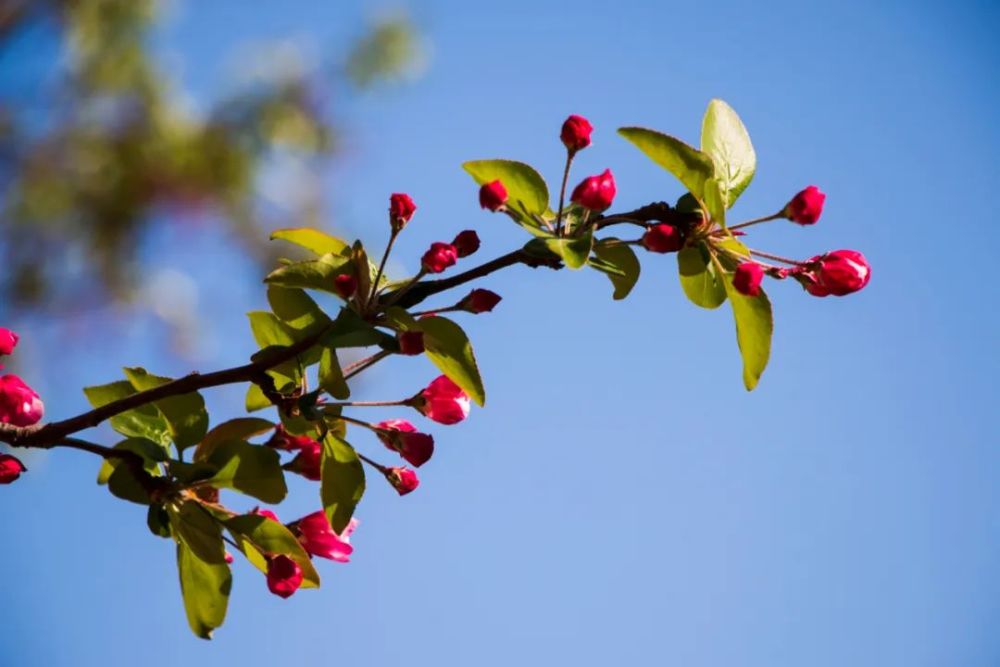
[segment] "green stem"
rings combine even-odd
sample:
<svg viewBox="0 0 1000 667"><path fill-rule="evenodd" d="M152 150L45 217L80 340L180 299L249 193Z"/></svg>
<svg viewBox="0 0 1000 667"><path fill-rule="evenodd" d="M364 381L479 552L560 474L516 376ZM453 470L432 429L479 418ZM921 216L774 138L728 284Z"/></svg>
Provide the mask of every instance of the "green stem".
<svg viewBox="0 0 1000 667"><path fill-rule="evenodd" d="M565 193L572 161L575 155L575 151L567 149L567 155L561 184L556 224L556 234L562 237L562 220L564 209Z"/></svg>
<svg viewBox="0 0 1000 667"><path fill-rule="evenodd" d="M388 244L383 255L377 271L375 279L372 286L368 301L370 302L374 302L378 289L379 282L382 276L388 258L391 252L394 243L400 231L393 227Z"/></svg>
<svg viewBox="0 0 1000 667"><path fill-rule="evenodd" d="M782 211L775 214L751 220L735 225L727 226L730 231L747 227L776 219L783 218Z"/></svg>

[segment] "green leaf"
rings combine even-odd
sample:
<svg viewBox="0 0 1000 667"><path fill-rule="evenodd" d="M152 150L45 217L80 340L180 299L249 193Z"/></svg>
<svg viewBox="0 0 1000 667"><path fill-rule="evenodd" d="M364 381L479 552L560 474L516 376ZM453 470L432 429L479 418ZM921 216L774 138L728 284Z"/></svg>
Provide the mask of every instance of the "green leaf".
<svg viewBox="0 0 1000 667"><path fill-rule="evenodd" d="M147 526L152 534L159 537L168 538L172 536L172 532L170 527L169 514L163 504L153 504L149 506L147 513Z"/></svg>
<svg viewBox="0 0 1000 667"><path fill-rule="evenodd" d="M271 272L265 279L266 283L289 288L302 288L319 290L336 294L334 279L337 275L353 273L351 258L338 255L326 254L317 259L291 263L280 267Z"/></svg>
<svg viewBox="0 0 1000 667"><path fill-rule="evenodd" d="M182 595L189 625L198 638L211 639L212 631L222 625L226 614L232 579L229 567L225 562L207 562L199 558L182 540L177 547L178 570Z"/></svg>
<svg viewBox="0 0 1000 667"><path fill-rule="evenodd" d="M425 353L432 362L448 377L467 393L478 405L483 406L485 402L485 390L470 341L460 326L445 317L434 316L419 320L420 329L424 332Z"/></svg>
<svg viewBox="0 0 1000 667"><path fill-rule="evenodd" d="M281 502L287 493L287 489L278 453L267 446L255 445L239 440L230 440L218 444L207 459L207 463L218 466L219 471L207 482L213 486L233 489L256 498L264 502L274 504Z"/></svg>
<svg viewBox="0 0 1000 667"><path fill-rule="evenodd" d="M159 444L144 438L129 438L116 444L114 448L133 452L141 456L145 461L144 469L152 474L158 470L157 463L165 461L169 458L166 450ZM98 474L97 483L101 485L106 484L117 466L122 464L122 458L110 458L103 461Z"/></svg>
<svg viewBox="0 0 1000 667"><path fill-rule="evenodd" d="M150 404L130 410L110 418L109 422L112 428L119 433L128 437L145 438L167 446L170 440L170 435L167 423L157 408ZM104 385L87 387L83 390L92 407L97 408L137 393L131 383L125 380L121 380Z"/></svg>
<svg viewBox="0 0 1000 667"><path fill-rule="evenodd" d="M309 250L318 255L339 254L345 251L350 246L344 241L313 228L288 228L274 231L271 235L272 240L284 240Z"/></svg>
<svg viewBox="0 0 1000 667"><path fill-rule="evenodd" d="M229 420L214 427L209 431L196 448L193 457L194 461L206 460L218 444L227 440L245 440L269 432L275 428L275 424L269 420L251 417L241 417Z"/></svg>
<svg viewBox="0 0 1000 667"><path fill-rule="evenodd" d="M711 309L719 307L726 299L726 289L724 283L717 275L715 265L711 263L707 257L707 250L702 247L693 247L689 246L682 249L678 254L678 266L681 285L689 300L700 307Z"/></svg>
<svg viewBox="0 0 1000 667"><path fill-rule="evenodd" d="M562 259L566 266L572 269L579 269L587 264L593 245L593 233L589 231L580 236L563 238L550 238L545 240L545 244L548 249Z"/></svg>
<svg viewBox="0 0 1000 667"><path fill-rule="evenodd" d="M273 406L271 402L265 395L262 389L256 384L251 383L248 387L245 399L245 408L248 412L252 412Z"/></svg>
<svg viewBox="0 0 1000 667"><path fill-rule="evenodd" d="M166 421L171 438L180 450L197 444L204 436L207 431L209 420L203 397L196 391L186 394L164 398L153 403ZM124 368L125 376L137 391L145 391L162 385L172 381L172 378L157 376L149 373L143 368Z"/></svg>
<svg viewBox="0 0 1000 667"><path fill-rule="evenodd" d="M508 194L508 206L518 210L530 219L532 215L544 216L549 206L549 193L544 179L530 165L512 160L497 159L470 161L463 164L463 169L473 177L477 184L482 185L497 180L502 182Z"/></svg>
<svg viewBox="0 0 1000 667"><path fill-rule="evenodd" d="M703 199L711 220L717 223L724 228L726 227L726 204L725 197L717 180L713 178L705 181Z"/></svg>
<svg viewBox="0 0 1000 667"><path fill-rule="evenodd" d="M118 498L139 504L148 505L151 501L149 493L140 479L141 473L135 470L129 465L123 462L113 465L113 469L107 481L109 491Z"/></svg>
<svg viewBox="0 0 1000 667"><path fill-rule="evenodd" d="M365 478L362 464L354 448L348 443L329 431L323 439L322 461L321 500L327 516L334 531L339 534L345 529L354 513L355 508L365 492Z"/></svg>
<svg viewBox="0 0 1000 667"><path fill-rule="evenodd" d="M198 501L184 501L178 508L168 507L168 514L172 530L179 540L191 549L198 558L208 563L225 563L225 545L222 538L221 527L217 520Z"/></svg>
<svg viewBox="0 0 1000 667"><path fill-rule="evenodd" d="M393 337L376 329L355 312L347 308L342 308L336 319L328 332L321 340L321 345L328 347L344 348L351 347L367 347L375 345L392 345L396 342Z"/></svg>
<svg viewBox="0 0 1000 667"><path fill-rule="evenodd" d="M618 300L626 298L639 279L641 267L638 259L631 247L615 238L608 238L600 240L595 246L593 250L600 262L596 264L592 259L591 266L605 273L611 281L614 288L613 299Z"/></svg>
<svg viewBox="0 0 1000 667"><path fill-rule="evenodd" d="M246 514L233 517L225 521L226 527L233 534L234 540L242 546L247 559L262 572L267 573L267 563L264 553L288 555L301 567L303 574L302 588L314 588L319 586L320 578L309 556L302 547L295 535L285 526L278 522L257 514Z"/></svg>
<svg viewBox="0 0 1000 667"><path fill-rule="evenodd" d="M252 311L247 314L254 338L261 349L273 346L287 347L295 344L295 336L288 326L272 313L265 311Z"/></svg>
<svg viewBox="0 0 1000 667"><path fill-rule="evenodd" d="M743 378L746 389L750 391L754 389L769 360L770 348L773 329L772 308L767 296L762 290L757 297L746 296L738 292L732 285L731 276L727 275L723 282L731 302L736 326L738 344L743 360Z"/></svg>
<svg viewBox="0 0 1000 667"><path fill-rule="evenodd" d="M720 185L720 189L726 208L732 207L738 197L749 185L754 175L756 166L756 156L748 132L737 114L727 103L719 99L714 99L710 101L703 120L701 139L701 149L713 159L715 166L715 176Z"/></svg>
<svg viewBox="0 0 1000 667"><path fill-rule="evenodd" d="M324 347L321 355L318 376L320 387L326 391L335 398L342 400L349 398L350 390L346 382L334 348Z"/></svg>
<svg viewBox="0 0 1000 667"><path fill-rule="evenodd" d="M275 316L285 324L298 332L296 339L313 335L330 324L330 319L307 293L300 289L285 288L275 285L269 285L267 291L267 298Z"/></svg>
<svg viewBox="0 0 1000 667"><path fill-rule="evenodd" d="M625 127L618 130L619 134L635 145L656 163L674 175L692 194L701 199L704 193L704 182L714 176L714 166L712 158L674 137L652 130L636 127Z"/></svg>

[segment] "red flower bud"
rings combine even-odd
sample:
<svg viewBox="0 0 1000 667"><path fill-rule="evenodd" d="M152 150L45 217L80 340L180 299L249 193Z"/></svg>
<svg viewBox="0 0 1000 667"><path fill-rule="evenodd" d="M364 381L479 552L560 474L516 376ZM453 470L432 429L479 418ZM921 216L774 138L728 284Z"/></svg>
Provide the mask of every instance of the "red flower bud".
<svg viewBox="0 0 1000 667"><path fill-rule="evenodd" d="M649 251L659 253L666 253L679 251L683 246L684 240L680 231L677 227L665 223L661 223L652 226L644 233L641 239L641 244Z"/></svg>
<svg viewBox="0 0 1000 667"><path fill-rule="evenodd" d="M398 340L401 354L410 356L422 354L425 350L423 332L417 331L408 331L399 333Z"/></svg>
<svg viewBox="0 0 1000 667"><path fill-rule="evenodd" d="M440 273L456 263L458 256L458 252L454 245L441 242L436 242L431 244L430 248L423 256L421 261L423 269L429 273Z"/></svg>
<svg viewBox="0 0 1000 667"><path fill-rule="evenodd" d="M2 454L0 457L0 484L9 484L15 481L20 477L21 473L27 470L20 460L12 455Z"/></svg>
<svg viewBox="0 0 1000 667"><path fill-rule="evenodd" d="M295 472L312 481L321 481L322 446L317 442L314 441L310 444L306 445L301 448L296 456L290 463L286 464L285 468L293 472Z"/></svg>
<svg viewBox="0 0 1000 667"><path fill-rule="evenodd" d="M300 586L303 579L303 573L300 566L291 557L281 554L268 557L267 564L267 585L270 592L283 598L289 598Z"/></svg>
<svg viewBox="0 0 1000 667"><path fill-rule="evenodd" d="M485 184L480 188L479 197L481 208L495 212L505 205L508 198L508 192L500 180L495 180Z"/></svg>
<svg viewBox="0 0 1000 667"><path fill-rule="evenodd" d="M452 242L457 252L458 258L463 258L476 252L480 247L480 240L477 234L474 230L466 230L459 233Z"/></svg>
<svg viewBox="0 0 1000 667"><path fill-rule="evenodd" d="M297 530L299 534L299 540L303 547L310 555L345 563L349 561L354 548L350 545L349 537L359 522L353 517L340 535L334 532L324 511L317 511L304 517L297 522Z"/></svg>
<svg viewBox="0 0 1000 667"><path fill-rule="evenodd" d="M379 438L388 449L399 452L402 457L413 466L419 467L432 457L434 446L433 436L419 432L409 421L400 419L393 419L374 424Z"/></svg>
<svg viewBox="0 0 1000 667"><path fill-rule="evenodd" d="M358 284L356 278L350 274L339 274L334 279L334 291L344 299L348 300L356 294Z"/></svg>
<svg viewBox="0 0 1000 667"><path fill-rule="evenodd" d="M476 288L472 290L458 305L457 307L466 311L477 314L492 311L498 303L502 300L501 296L489 290Z"/></svg>
<svg viewBox="0 0 1000 667"><path fill-rule="evenodd" d="M584 117L577 115L570 115L564 122L562 126L560 137L567 150L573 153L587 147L591 144L591 135L593 128L590 122Z"/></svg>
<svg viewBox="0 0 1000 667"><path fill-rule="evenodd" d="M19 340L18 335L6 328L0 327L0 355L11 355Z"/></svg>
<svg viewBox="0 0 1000 667"><path fill-rule="evenodd" d="M11 374L0 377L0 422L6 423L21 427L30 426L38 422L44 414L44 405L37 394L16 375Z"/></svg>
<svg viewBox="0 0 1000 667"><path fill-rule="evenodd" d="M764 267L757 263L751 261L742 263L736 268L733 279L733 286L740 293L747 296L754 297L758 296L761 291L760 286L765 273Z"/></svg>
<svg viewBox="0 0 1000 667"><path fill-rule="evenodd" d="M273 435L266 443L267 446L284 451L297 451L307 447L318 446L319 443L307 436L292 435L287 432L282 424L278 424Z"/></svg>
<svg viewBox="0 0 1000 667"><path fill-rule="evenodd" d="M822 289L817 291L824 291L836 296L843 296L860 290L866 286L870 279L870 266L862 253L852 250L838 250L827 253L819 258L815 271L816 282ZM818 296L822 295L811 292Z"/></svg>
<svg viewBox="0 0 1000 667"><path fill-rule="evenodd" d="M415 405L416 409L432 420L442 424L449 425L455 424L465 419L470 412L471 402L467 394L450 379L444 375L440 375L418 394Z"/></svg>
<svg viewBox="0 0 1000 667"><path fill-rule="evenodd" d="M408 194L402 193L393 193L390 198L390 207L389 211L391 224L394 230L399 231L409 222L417 208L412 199Z"/></svg>
<svg viewBox="0 0 1000 667"><path fill-rule="evenodd" d="M576 186L571 195L571 201L591 210L602 211L608 208L612 203L616 193L615 181L610 169L606 169L602 174L588 177Z"/></svg>
<svg viewBox="0 0 1000 667"><path fill-rule="evenodd" d="M386 478L397 491L400 496L406 495L416 489L419 485L419 480L415 471L405 467L392 467L385 469L385 474Z"/></svg>
<svg viewBox="0 0 1000 667"><path fill-rule="evenodd" d="M224 560L226 564L231 564L234 562L234 558L232 554L228 551L227 550L224 554Z"/></svg>
<svg viewBox="0 0 1000 667"><path fill-rule="evenodd" d="M797 223L802 225L815 224L821 216L826 195L815 186L811 185L798 193L787 203L781 215Z"/></svg>

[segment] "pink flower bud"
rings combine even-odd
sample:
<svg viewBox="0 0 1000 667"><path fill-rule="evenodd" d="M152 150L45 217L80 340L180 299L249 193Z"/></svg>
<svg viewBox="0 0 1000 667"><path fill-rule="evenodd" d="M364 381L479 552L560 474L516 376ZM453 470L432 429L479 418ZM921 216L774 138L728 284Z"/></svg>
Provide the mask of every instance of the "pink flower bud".
<svg viewBox="0 0 1000 667"><path fill-rule="evenodd" d="M299 540L305 550L312 556L324 558L344 563L349 562L353 549L350 543L349 538L359 522L353 517L340 535L334 532L324 511L317 511L306 516L298 521L296 526L299 534Z"/></svg>
<svg viewBox="0 0 1000 667"><path fill-rule="evenodd" d="M479 193L479 199L481 208L496 212L506 204L508 197L508 193L501 180L495 180L481 186Z"/></svg>
<svg viewBox="0 0 1000 667"><path fill-rule="evenodd" d="M571 195L571 201L577 203L586 208L597 211L603 211L611 205L616 194L616 185L610 169L606 169L602 174L588 177L576 186Z"/></svg>
<svg viewBox="0 0 1000 667"><path fill-rule="evenodd" d="M797 223L803 225L813 224L818 221L822 213L826 195L815 186L811 185L798 193L787 203L781 215Z"/></svg>
<svg viewBox="0 0 1000 667"><path fill-rule="evenodd" d="M733 286L740 293L747 296L754 297L758 296L761 291L760 286L765 272L764 267L757 263L751 261L742 263L735 269L733 280Z"/></svg>
<svg viewBox="0 0 1000 667"><path fill-rule="evenodd" d="M471 402L467 394L445 375L441 375L430 383L417 397L415 408L432 420L445 425L451 425L460 422L466 418L470 412Z"/></svg>
<svg viewBox="0 0 1000 667"><path fill-rule="evenodd" d="M295 472L312 481L321 481L322 446L317 442L314 441L310 444L302 447L299 452L293 460L284 467L290 471Z"/></svg>
<svg viewBox="0 0 1000 667"><path fill-rule="evenodd" d="M348 300L356 294L358 284L356 278L350 274L339 274L334 279L334 291L344 299Z"/></svg>
<svg viewBox="0 0 1000 667"><path fill-rule="evenodd" d="M425 350L423 332L417 331L406 331L398 334L398 340L401 354L411 356L422 354Z"/></svg>
<svg viewBox="0 0 1000 667"><path fill-rule="evenodd" d="M402 193L393 193L390 198L390 207L389 211L392 228L398 232L409 222L417 208L412 199L408 194Z"/></svg>
<svg viewBox="0 0 1000 667"><path fill-rule="evenodd" d="M44 416L44 405L37 394L16 375L11 374L0 377L0 422L6 423L21 427L30 426L36 423Z"/></svg>
<svg viewBox="0 0 1000 667"><path fill-rule="evenodd" d="M641 239L641 243L645 249L652 252L661 253L667 253L679 251L683 247L684 241L683 237L679 229L671 224L661 223L649 227L643 235Z"/></svg>
<svg viewBox="0 0 1000 667"><path fill-rule="evenodd" d="M480 247L480 240L477 234L474 230L466 230L459 233L451 243L456 249L458 257L463 258L476 252Z"/></svg>
<svg viewBox="0 0 1000 667"><path fill-rule="evenodd" d="M27 470L20 460L12 455L2 454L0 457L0 484L9 484L15 481L20 477L21 473Z"/></svg>
<svg viewBox="0 0 1000 667"><path fill-rule="evenodd" d="M560 137L569 152L573 153L587 147L591 144L591 135L593 128L590 122L584 117L577 115L570 115L563 124L561 130Z"/></svg>
<svg viewBox="0 0 1000 667"><path fill-rule="evenodd" d="M423 269L429 273L440 273L456 263L458 256L458 252L454 245L441 242L436 242L431 244L430 248L423 256L421 261Z"/></svg>
<svg viewBox="0 0 1000 667"><path fill-rule="evenodd" d="M282 424L278 424L273 435L266 443L267 446L284 451L297 451L309 447L318 446L319 443L307 436L293 435L288 433Z"/></svg>
<svg viewBox="0 0 1000 667"><path fill-rule="evenodd" d="M830 294L837 296L843 296L860 290L866 286L870 279L870 266L862 253L852 250L838 250L827 253L818 259L818 264L815 269L816 281L821 288Z"/></svg>
<svg viewBox="0 0 1000 667"><path fill-rule="evenodd" d="M492 311L498 303L502 300L501 296L489 290L476 288L472 290L458 305L459 308L469 312L477 314Z"/></svg>
<svg viewBox="0 0 1000 667"><path fill-rule="evenodd" d="M415 471L405 467L392 467L385 469L385 474L386 478L397 491L400 496L405 495L415 490L419 485L419 480Z"/></svg>
<svg viewBox="0 0 1000 667"><path fill-rule="evenodd" d="M377 434L379 438L388 449L399 452L402 457L413 466L420 467L433 455L434 443L432 436L419 432L408 420L394 419L381 422L374 425L379 430Z"/></svg>
<svg viewBox="0 0 1000 667"><path fill-rule="evenodd" d="M228 551L227 550L224 554L224 560L226 564L231 564L234 562L234 558L232 554Z"/></svg>
<svg viewBox="0 0 1000 667"><path fill-rule="evenodd" d="M18 335L6 328L0 327L0 355L11 355L19 340Z"/></svg>
<svg viewBox="0 0 1000 667"><path fill-rule="evenodd" d="M268 557L267 564L267 585L270 592L283 598L287 598L296 592L301 585L303 578L303 573L300 566L291 557L281 554Z"/></svg>

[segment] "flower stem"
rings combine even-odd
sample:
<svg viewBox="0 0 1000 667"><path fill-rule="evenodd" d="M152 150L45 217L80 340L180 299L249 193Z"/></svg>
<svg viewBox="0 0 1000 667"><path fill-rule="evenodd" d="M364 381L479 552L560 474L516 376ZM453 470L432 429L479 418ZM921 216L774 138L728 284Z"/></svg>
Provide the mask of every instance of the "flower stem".
<svg viewBox="0 0 1000 667"><path fill-rule="evenodd" d="M751 220L735 225L728 226L728 230L732 230L739 229L784 217L780 210L778 213L771 215Z"/></svg>
<svg viewBox="0 0 1000 667"><path fill-rule="evenodd" d="M370 302L374 302L378 289L379 282L383 274L386 263L392 249L394 243L400 231L393 226L388 244L383 255L377 271L375 279L372 285L368 301Z"/></svg>
<svg viewBox="0 0 1000 667"><path fill-rule="evenodd" d="M575 155L575 151L567 149L567 155L560 189L559 206L557 214L556 229L557 236L562 236L563 227L562 226L562 218L564 210L565 193L572 161Z"/></svg>
<svg viewBox="0 0 1000 667"><path fill-rule="evenodd" d="M757 256L796 266L799 266L805 264L804 262L783 257L751 249L750 248L750 253Z"/></svg>

